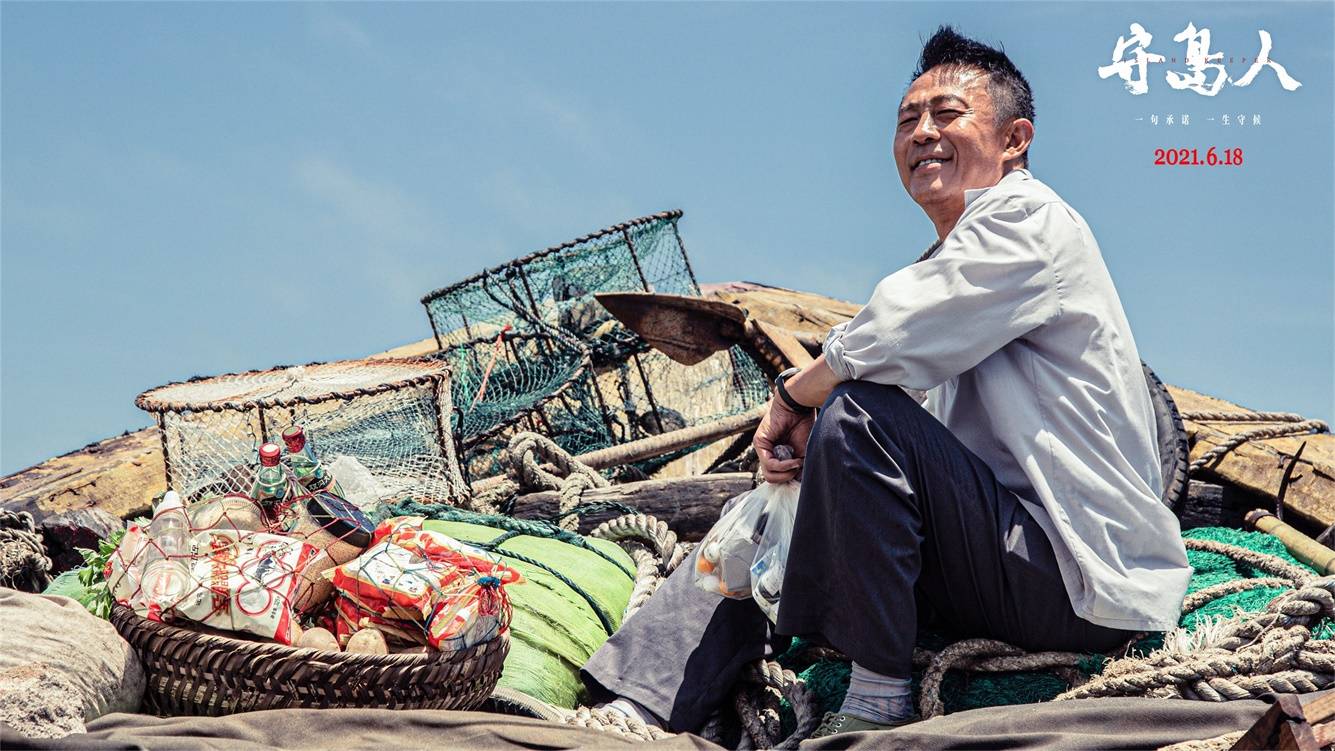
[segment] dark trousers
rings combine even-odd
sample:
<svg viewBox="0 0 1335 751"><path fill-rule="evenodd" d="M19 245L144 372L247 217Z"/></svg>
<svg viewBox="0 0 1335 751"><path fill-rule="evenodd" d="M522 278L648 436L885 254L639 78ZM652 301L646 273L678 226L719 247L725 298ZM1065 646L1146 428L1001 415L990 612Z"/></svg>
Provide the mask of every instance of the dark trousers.
<svg viewBox="0 0 1335 751"><path fill-rule="evenodd" d="M1107 651L1129 638L1131 633L1094 625L1074 615L1047 536L1014 494L999 484L988 466L899 388L852 380L837 387L824 405L808 443L799 504L775 629L752 601L723 599L694 587L694 557L685 561L660 589L584 666L584 680L597 698L617 694L637 701L679 731L696 730L730 693L743 665L774 653L777 635L799 635L829 644L868 670L908 678L919 624L924 622L958 637L992 637L1029 650Z"/></svg>

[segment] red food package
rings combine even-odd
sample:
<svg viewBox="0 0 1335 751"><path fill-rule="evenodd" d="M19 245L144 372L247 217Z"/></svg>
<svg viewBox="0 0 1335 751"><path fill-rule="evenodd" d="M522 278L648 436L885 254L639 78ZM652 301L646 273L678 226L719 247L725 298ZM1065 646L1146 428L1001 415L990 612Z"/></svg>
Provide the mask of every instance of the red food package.
<svg viewBox="0 0 1335 751"><path fill-rule="evenodd" d="M384 522L376 530L371 548L356 559L333 570L330 578L340 594L340 619L344 627L353 628L364 618L388 628L390 633L407 632L414 640L420 632L431 645L443 650L463 649L494 637L509 627L510 607L502 585L523 581L519 573L485 552L441 533L420 529L421 518L401 517ZM356 618L351 610L361 610L364 614Z"/></svg>

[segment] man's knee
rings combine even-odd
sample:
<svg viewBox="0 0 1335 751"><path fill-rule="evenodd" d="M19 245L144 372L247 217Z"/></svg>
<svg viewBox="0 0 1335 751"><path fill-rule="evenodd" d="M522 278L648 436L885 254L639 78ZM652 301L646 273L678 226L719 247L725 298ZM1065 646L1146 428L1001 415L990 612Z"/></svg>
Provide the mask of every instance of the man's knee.
<svg viewBox="0 0 1335 751"><path fill-rule="evenodd" d="M922 408L899 387L855 380L839 383L828 397L813 428L808 447L808 456L814 448L844 448L852 436L869 434L868 423L874 423L877 432L892 436L897 432L897 427L906 420L916 417L911 411L921 412Z"/></svg>

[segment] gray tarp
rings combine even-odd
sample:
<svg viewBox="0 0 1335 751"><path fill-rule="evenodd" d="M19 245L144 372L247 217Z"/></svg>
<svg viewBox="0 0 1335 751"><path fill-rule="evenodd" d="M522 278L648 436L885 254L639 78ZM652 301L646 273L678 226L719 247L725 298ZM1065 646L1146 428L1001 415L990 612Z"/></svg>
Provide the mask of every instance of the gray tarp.
<svg viewBox="0 0 1335 751"><path fill-rule="evenodd" d="M88 733L54 740L25 739L0 725L0 747L55 749L219 749L264 748L398 751L402 749L457 748L492 750L618 747L632 743L612 734L501 715L476 712L294 709L256 712L219 718L158 718L144 715L112 714L88 724ZM887 732L849 734L804 744L803 749L1152 749L1178 741L1211 737L1250 726L1268 708L1266 702L1251 700L1223 703L1113 698L990 708L959 713ZM718 748L694 736L679 736L647 747L678 749Z"/></svg>

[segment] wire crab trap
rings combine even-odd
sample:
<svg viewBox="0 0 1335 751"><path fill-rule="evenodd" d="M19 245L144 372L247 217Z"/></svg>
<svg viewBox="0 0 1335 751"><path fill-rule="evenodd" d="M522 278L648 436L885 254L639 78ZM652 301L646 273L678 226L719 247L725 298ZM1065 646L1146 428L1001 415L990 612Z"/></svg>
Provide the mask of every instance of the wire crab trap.
<svg viewBox="0 0 1335 751"><path fill-rule="evenodd" d="M456 375L451 384L454 413L454 427L469 477L482 477L501 471L494 461L515 431L534 430L556 438L563 446L575 447L605 441L602 424L591 422L585 405L590 364L588 350L575 342L546 333L530 332L512 333L504 329L494 337L473 339L456 345L433 356L447 362Z"/></svg>
<svg viewBox="0 0 1335 751"><path fill-rule="evenodd" d="M530 330L551 327L588 345L595 365L625 348L636 348L638 338L625 332L592 296L598 292L647 291L698 296L699 290L677 227L682 211L670 211L634 219L506 263L422 297L440 350L480 337L495 337L504 326Z"/></svg>
<svg viewBox="0 0 1335 751"><path fill-rule="evenodd" d="M136 398L136 405L154 416L161 434L168 485L190 502L230 493L250 493L256 478L258 447L264 442L279 442L284 429L300 425L325 465L349 494L364 504L407 498L428 502L454 502L468 495L447 421L452 408L449 368L442 361L402 358L333 362L224 375L170 384L147 391Z"/></svg>
<svg viewBox="0 0 1335 751"><path fill-rule="evenodd" d="M764 401L768 390L762 370L739 347L690 368L670 361L613 318L593 296L601 292L643 291L696 296L700 293L677 227L683 212L670 211L634 219L501 265L422 297L442 358L451 363L456 380L456 426L471 477L493 473L493 457L504 447L506 435L520 429L545 433L567 451L578 454L740 412ZM504 365L491 365L495 359L487 354L507 341L524 343L503 356ZM492 391L498 366L506 369L504 383L523 385ZM584 351L585 367L573 367L577 351Z"/></svg>
<svg viewBox="0 0 1335 751"><path fill-rule="evenodd" d="M597 400L604 412L609 439L606 444L585 449L591 450L701 424L743 412L763 404L769 396L769 387L763 371L751 356L738 346L715 354L695 365L683 365L656 351L647 351L596 373ZM637 464L636 469L647 475L678 456L694 451L697 447L689 447L678 452Z"/></svg>

